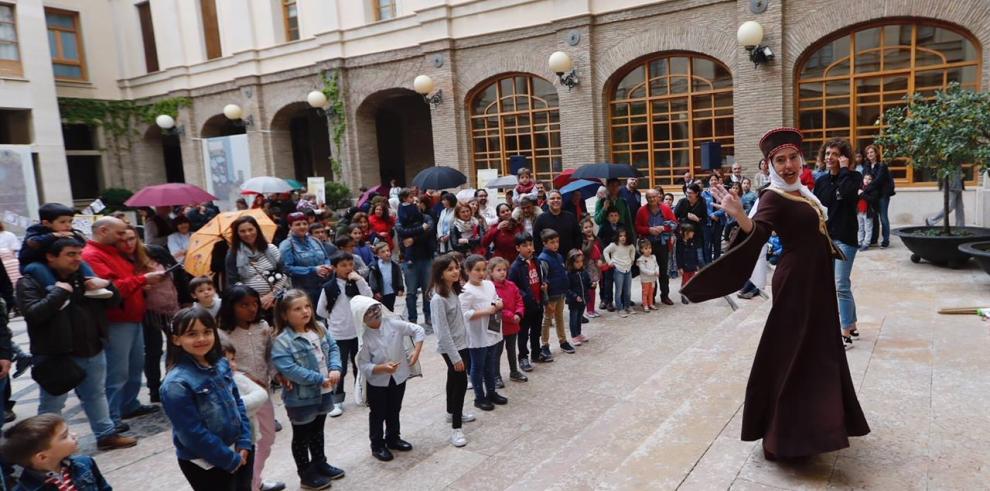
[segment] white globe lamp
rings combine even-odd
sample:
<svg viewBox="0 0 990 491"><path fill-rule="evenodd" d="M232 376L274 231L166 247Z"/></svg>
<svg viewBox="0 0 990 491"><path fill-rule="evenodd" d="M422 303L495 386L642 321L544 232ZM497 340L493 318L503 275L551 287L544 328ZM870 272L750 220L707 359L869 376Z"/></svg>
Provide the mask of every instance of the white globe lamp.
<svg viewBox="0 0 990 491"><path fill-rule="evenodd" d="M567 53L560 51L558 51L551 54L548 61L550 69L559 76L572 70L573 66L573 61Z"/></svg>
<svg viewBox="0 0 990 491"><path fill-rule="evenodd" d="M241 107L236 104L227 104L223 109L223 113L228 119L233 120L241 120L243 116L243 111Z"/></svg>
<svg viewBox="0 0 990 491"><path fill-rule="evenodd" d="M737 31L737 41L743 46L748 48L760 45L763 39L764 33L763 28L757 21L747 21L740 25Z"/></svg>
<svg viewBox="0 0 990 491"><path fill-rule="evenodd" d="M414 90L418 93L425 96L429 94L433 91L434 87L434 83L432 79L428 76L424 75L420 75L414 78L413 84Z"/></svg>
<svg viewBox="0 0 990 491"><path fill-rule="evenodd" d="M175 127L175 121L173 117L167 114L158 115L155 119L155 123L160 129L165 130L170 130Z"/></svg>
<svg viewBox="0 0 990 491"><path fill-rule="evenodd" d="M315 90L308 93L307 98L307 102L312 108L321 109L326 107L328 100L324 93L321 91Z"/></svg>

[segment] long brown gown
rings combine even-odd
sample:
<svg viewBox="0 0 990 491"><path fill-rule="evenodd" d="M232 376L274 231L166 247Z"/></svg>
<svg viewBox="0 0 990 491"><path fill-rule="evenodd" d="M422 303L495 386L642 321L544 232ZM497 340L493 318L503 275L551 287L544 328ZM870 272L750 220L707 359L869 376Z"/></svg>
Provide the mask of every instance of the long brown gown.
<svg viewBox="0 0 990 491"><path fill-rule="evenodd" d="M772 277L773 303L756 354L747 386L741 436L744 441L763 439L763 449L780 458L807 456L849 447L848 436L863 436L870 431L854 390L841 338L832 259L841 255L832 245L823 217L816 206L804 198L767 189L761 195L753 230L747 235L740 233L733 242L728 253L698 273L680 292L693 302L700 302L736 292L747 280L772 231L779 235L784 251Z"/></svg>

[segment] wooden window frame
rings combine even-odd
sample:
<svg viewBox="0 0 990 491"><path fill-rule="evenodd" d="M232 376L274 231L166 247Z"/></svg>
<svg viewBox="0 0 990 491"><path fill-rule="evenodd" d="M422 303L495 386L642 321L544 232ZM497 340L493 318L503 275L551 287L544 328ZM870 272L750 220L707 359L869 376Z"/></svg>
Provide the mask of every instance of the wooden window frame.
<svg viewBox="0 0 990 491"><path fill-rule="evenodd" d="M725 65L714 58L693 52L674 51L655 54L638 60L617 71L607 86L607 128L609 154L612 162L623 160L634 166L633 154L646 152L647 156L645 177L649 182L649 187L674 185L686 170L696 177L707 173L701 169L700 152L701 144L710 141L719 141L722 145L722 156L735 156L734 131L734 100L733 87L712 88L705 90L695 90L695 80L708 80L694 74L694 60L702 60L712 63L726 71L731 77L732 71ZM686 116L677 120L686 123L687 131L685 138L675 139L670 132L667 139L655 139L654 126L673 119L662 117L675 115ZM643 81L633 88L643 86L643 96L618 98L616 93L621 83L631 72L643 68ZM672 80L683 75L670 75L669 60L675 58L688 58L686 91L671 93ZM661 77L651 73L650 65L655 61L668 59L667 94L654 96L651 92L651 82ZM686 109L682 111L655 112L655 102L668 102L684 100ZM645 104L645 113L634 115L628 112L624 115L616 113L616 105L638 103ZM711 136L695 136L695 122L711 123ZM656 154L668 152L672 158L669 167L657 167ZM723 134L718 132L718 121L733 121L733 133ZM616 143L613 129L627 127L627 138L626 142ZM687 165L673 163L673 153L687 151L688 161ZM700 97L712 97L711 108L695 108L695 100ZM632 129L646 125L646 140L634 140ZM715 106L715 97L720 96L730 96L729 104L725 106ZM711 110L710 115L697 116L698 112ZM622 154L628 155L627 159L617 158Z"/></svg>
<svg viewBox="0 0 990 491"><path fill-rule="evenodd" d="M19 33L17 27L17 5L5 2L0 2L0 6L9 7L13 14L13 22L9 23L14 28L14 41L12 43L17 51L17 60L0 60L0 75L16 76L18 77L23 76L22 56L20 50ZM2 44L11 44L9 41ZM6 22L0 22L4 24L9 24Z"/></svg>
<svg viewBox="0 0 990 491"><path fill-rule="evenodd" d="M508 73L488 80L472 90L468 97L468 128L471 145L472 168L476 177L479 169L498 169L500 176L509 173L509 158L514 155L526 155L530 160L530 166L535 180L549 183L559 172L554 170L554 162L562 160L561 127L559 108L559 100L552 106L534 93L534 80L538 79L552 85L550 81L529 73ZM494 84L496 92L494 101L481 113L475 113L475 100ZM526 93L503 94L501 84L503 80L512 79L514 88L519 78L526 78ZM526 98L526 109L509 110L504 108L504 100L520 97ZM506 124L509 118L526 117L529 123L510 125ZM539 169L536 159L549 160L549 170ZM498 149L492 149L487 146L488 138L498 138ZM517 148L509 152L505 143L514 138ZM519 149L519 143L528 137L529 149ZM535 145L540 137L546 137L547 146ZM544 102L545 107L534 108L533 100ZM546 123L537 122L537 115L546 115ZM475 121L484 121L482 128L475 128ZM496 121L495 126L489 126L488 122L493 117ZM545 131L537 131L538 126L545 127ZM494 106L494 112L487 111ZM557 145L553 144L555 134ZM498 162L497 167L491 164Z"/></svg>
<svg viewBox="0 0 990 491"><path fill-rule="evenodd" d="M139 25L141 31L142 43L145 59L146 71L149 73L160 71L160 67L157 52L157 46L153 23L153 17L150 8L150 0L135 4L138 14Z"/></svg>
<svg viewBox="0 0 990 491"><path fill-rule="evenodd" d="M298 0L281 0L282 8L284 33L285 33L287 43L288 42L299 40L300 36L298 20L299 19L298 12ZM290 21L289 10L291 6L296 6L296 27L294 32L295 36L293 38L293 31L290 25Z"/></svg>
<svg viewBox="0 0 990 491"><path fill-rule="evenodd" d="M382 13L381 4L380 0L372 0L373 13L373 17L375 22L392 19L396 17L397 10L396 7L396 0L391 0L389 5L390 7L391 14L389 17L385 18L382 17Z"/></svg>
<svg viewBox="0 0 990 491"><path fill-rule="evenodd" d="M81 76L77 78L55 76L55 79L61 81L88 81L88 74L83 37L81 29L81 18L79 12L53 8L45 8L44 11L46 15L46 33L53 30L62 33L70 33L74 35L76 39L79 60L74 60L62 58L63 50L61 39L61 34L57 36L58 44L56 51L59 55L58 57L52 57L52 64L58 64L78 66L81 72ZM73 30L68 30L64 28L49 26L47 22L47 15L50 14L69 16L73 19Z"/></svg>
<svg viewBox="0 0 990 491"><path fill-rule="evenodd" d="M900 105L902 96L916 93L916 75L930 72L940 72L943 81L941 87L924 87L924 91L945 87L950 69L973 68L977 75L974 83L963 86L980 91L982 72L982 45L972 34L958 27L928 19L889 19L852 26L828 35L811 46L799 59L795 66L793 90L795 127L817 135L804 140L808 143L819 143L833 137L845 138L855 149L864 148L886 128L882 113L888 108ZM918 45L919 30L923 28L933 28L946 30L967 40L975 49L975 56L970 60L920 66L916 64L917 54L921 51L932 52ZM890 26L911 26L910 61L907 67L888 69L884 66L887 52L899 46L909 47L905 45L887 43L885 28ZM804 77L803 73L808 62L814 59L821 49L844 38L849 38L849 55L840 59L833 59L831 64L823 68L820 76ZM924 180L906 160L887 162L898 185L910 187L930 187L936 182ZM856 46L856 33L878 28L880 32L878 47L859 51ZM868 72L856 72L856 57L874 51L879 53L878 62L880 69ZM849 114L849 127L828 127L828 109L846 109ZM801 128L802 114L818 110L822 111L821 128L807 129ZM879 107L878 125L859 122L862 108ZM849 81L848 93L831 97L826 92L828 82ZM820 83L823 89L820 96L801 98L801 85ZM904 90L887 90L886 81L896 77L906 77L907 84ZM880 92L861 92L860 86L862 81L875 81ZM848 63L847 73L829 76L829 69ZM967 182L975 184L978 176L974 173L973 179ZM801 105L822 101L818 106ZM861 98L873 98L878 100L864 102ZM840 101L829 104L829 98ZM841 101L848 98L847 104Z"/></svg>
<svg viewBox="0 0 990 491"><path fill-rule="evenodd" d="M203 34L204 44L204 53L206 60L211 60L223 57L222 43L220 33L220 29L215 0L199 0L201 25Z"/></svg>

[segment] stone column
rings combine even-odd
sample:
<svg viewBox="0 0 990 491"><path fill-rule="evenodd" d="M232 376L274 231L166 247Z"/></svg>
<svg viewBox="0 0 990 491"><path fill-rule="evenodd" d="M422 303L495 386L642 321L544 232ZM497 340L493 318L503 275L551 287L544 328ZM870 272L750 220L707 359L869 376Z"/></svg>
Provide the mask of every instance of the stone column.
<svg viewBox="0 0 990 491"><path fill-rule="evenodd" d="M760 14L755 14L750 11L750 0L737 0L737 27L744 22L752 20L760 23L764 31L763 45L769 46L777 58L769 63L755 68L743 46L737 46L739 51L734 69L733 83L735 158L748 171L756 168L762 155L758 147L759 139L767 130L784 125L784 99L784 78L782 57L789 55L783 52L782 41L784 36L783 15L783 2L771 1L766 11Z"/></svg>

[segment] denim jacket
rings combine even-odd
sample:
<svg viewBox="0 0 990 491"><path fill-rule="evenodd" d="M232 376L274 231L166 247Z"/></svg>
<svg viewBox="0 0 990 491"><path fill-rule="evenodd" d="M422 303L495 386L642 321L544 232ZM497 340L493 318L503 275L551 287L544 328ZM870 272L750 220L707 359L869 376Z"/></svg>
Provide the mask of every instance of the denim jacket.
<svg viewBox="0 0 990 491"><path fill-rule="evenodd" d="M301 238L291 234L279 245L279 253L282 264L291 277L293 286L304 290L311 295L316 294L311 300L315 301L319 294L319 288L325 280L317 275L316 266L330 265L330 259L324 247L314 238L308 235Z"/></svg>
<svg viewBox="0 0 990 491"><path fill-rule="evenodd" d="M275 339L272 350L272 362L279 373L292 382L292 389L283 388L282 398L286 407L298 407L319 404L321 399L321 385L324 380L317 362L317 358L310 343L302 334L288 327ZM328 371L340 371L342 368L339 347L327 331L321 340L321 346Z"/></svg>
<svg viewBox="0 0 990 491"><path fill-rule="evenodd" d="M178 458L184 460L202 459L215 466L232 473L240 464L239 449L252 449L252 436L250 423L227 360L221 357L212 367L201 367L189 356L184 354L179 357L178 363L168 371L160 390L163 408L173 426L173 440Z"/></svg>
<svg viewBox="0 0 990 491"><path fill-rule="evenodd" d="M112 491L111 487L104 478L92 457L81 455L67 457L66 462L70 468L71 477L75 488L79 491ZM58 491L56 486L45 482L48 477L48 473L25 468L17 485L12 490L17 491Z"/></svg>

